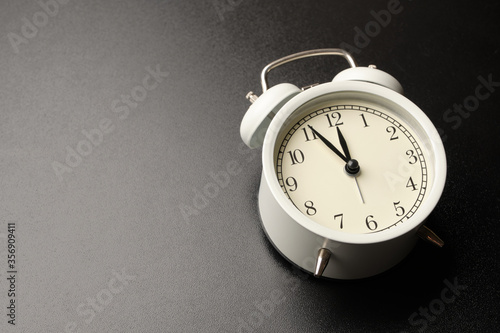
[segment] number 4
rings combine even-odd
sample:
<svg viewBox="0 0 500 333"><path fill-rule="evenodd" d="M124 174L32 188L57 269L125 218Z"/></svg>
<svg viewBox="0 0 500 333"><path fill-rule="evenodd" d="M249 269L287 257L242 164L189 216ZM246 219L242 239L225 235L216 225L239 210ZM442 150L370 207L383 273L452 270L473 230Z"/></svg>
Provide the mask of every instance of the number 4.
<svg viewBox="0 0 500 333"><path fill-rule="evenodd" d="M412 177L410 177L406 185L406 188L411 188L413 192L414 191L417 190L417 186L412 179Z"/></svg>

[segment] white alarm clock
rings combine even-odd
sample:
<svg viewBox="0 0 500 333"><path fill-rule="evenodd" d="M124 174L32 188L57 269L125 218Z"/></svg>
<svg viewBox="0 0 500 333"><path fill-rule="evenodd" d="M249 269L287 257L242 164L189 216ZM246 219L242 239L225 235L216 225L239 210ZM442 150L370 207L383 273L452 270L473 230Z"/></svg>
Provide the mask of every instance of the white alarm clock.
<svg viewBox="0 0 500 333"><path fill-rule="evenodd" d="M410 252L419 236L441 246L444 242L423 224L436 205L442 193L446 177L446 160L444 148L438 132L422 110L402 95L403 89L395 78L373 66L359 67L346 51L339 49L321 49L297 53L275 61L264 68L261 78L264 93L259 97L250 92L247 97L252 103L241 123L241 138L251 148L262 147L262 160L263 168L258 200L263 229L274 247L291 262L316 276L340 279L353 279L369 277L383 272L397 264ZM315 55L339 55L345 58L352 67L341 72L330 82L302 89L288 83L279 84L267 89L267 75L270 70L290 61Z"/></svg>

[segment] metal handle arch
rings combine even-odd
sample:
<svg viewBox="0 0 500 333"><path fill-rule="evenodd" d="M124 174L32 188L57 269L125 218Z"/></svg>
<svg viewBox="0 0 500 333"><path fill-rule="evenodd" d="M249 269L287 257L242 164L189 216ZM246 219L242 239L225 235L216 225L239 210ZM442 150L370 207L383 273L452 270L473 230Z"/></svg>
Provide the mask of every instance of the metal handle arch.
<svg viewBox="0 0 500 333"><path fill-rule="evenodd" d="M262 70L261 75L261 83L263 92L265 92L268 88L267 76L270 71L275 68L279 66L287 63L293 61L304 58L316 56L331 55L335 55L344 57L348 62L351 67L357 67L356 63L352 56L346 51L342 49L336 48L328 48L324 49L317 49L299 52L294 54L292 54L276 60L270 63Z"/></svg>

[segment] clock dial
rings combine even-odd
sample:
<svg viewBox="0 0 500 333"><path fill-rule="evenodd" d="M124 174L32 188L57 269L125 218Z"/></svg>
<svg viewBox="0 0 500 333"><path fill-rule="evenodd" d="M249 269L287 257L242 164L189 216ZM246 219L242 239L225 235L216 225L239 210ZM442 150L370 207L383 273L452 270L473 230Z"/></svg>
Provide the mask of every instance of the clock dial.
<svg viewBox="0 0 500 333"><path fill-rule="evenodd" d="M428 170L425 157L418 138L412 131L411 127L394 112L381 106L344 100L342 103L329 105L300 116L300 120L287 126L277 142L275 166L278 181L285 194L302 213L317 223L335 230L351 233L372 233L396 226L408 220L419 208L424 199L428 182Z"/></svg>

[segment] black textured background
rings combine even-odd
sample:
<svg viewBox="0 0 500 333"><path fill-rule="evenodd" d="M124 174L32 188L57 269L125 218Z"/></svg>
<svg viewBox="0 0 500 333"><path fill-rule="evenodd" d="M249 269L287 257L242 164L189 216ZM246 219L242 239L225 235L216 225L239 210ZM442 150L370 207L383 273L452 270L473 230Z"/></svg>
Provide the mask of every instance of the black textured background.
<svg viewBox="0 0 500 333"><path fill-rule="evenodd" d="M0 310L1 332L295 332L494 332L498 331L499 281L499 130L500 121L499 6L498 1L295 1L212 0L196 1L61 1L54 10L54 0L27 1L7 0L0 3ZM448 177L443 197L427 223L447 242L441 250L421 242L404 262L383 275L361 281L322 281L297 271L273 249L261 230L256 202L261 169L260 150L251 151L241 144L239 124L249 104L243 97L250 89L260 94L259 73L266 64L285 55L305 50L357 44L352 54L360 65L375 64L400 80L407 96L424 110L443 135L448 162ZM330 80L346 64L333 56L303 60L273 71L270 83L289 82L301 86ZM76 149L85 132L99 127L102 120L113 128L91 152L59 179L53 169L54 162L64 163L68 149ZM7 323L7 224L16 222L16 326ZM141 84L149 66L168 73L125 118L120 100ZM377 13L389 6L398 8L388 24L362 45L356 39L357 29L365 30ZM452 109L472 100L481 77L497 83L473 111L461 116ZM214 188L212 176L231 169L230 183ZM198 195L209 186L215 195L203 201ZM22 28L36 20L40 26L35 33ZM51 15L43 14L40 2L53 5ZM446 289L449 283L462 286L453 293ZM124 283L116 280L117 272L128 277Z"/></svg>

